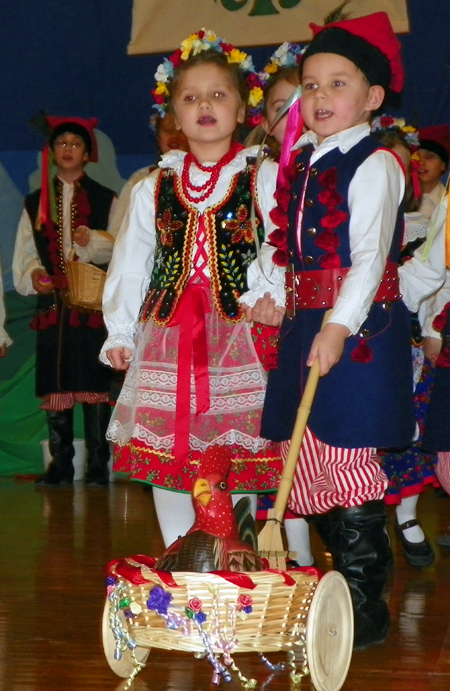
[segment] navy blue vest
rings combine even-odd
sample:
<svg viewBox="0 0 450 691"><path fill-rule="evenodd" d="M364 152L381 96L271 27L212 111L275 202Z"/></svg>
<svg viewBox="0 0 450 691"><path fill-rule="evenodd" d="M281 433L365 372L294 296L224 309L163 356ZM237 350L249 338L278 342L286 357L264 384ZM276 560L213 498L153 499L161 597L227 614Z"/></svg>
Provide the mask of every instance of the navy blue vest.
<svg viewBox="0 0 450 691"><path fill-rule="evenodd" d="M409 444L414 432L413 391L410 343L411 333L409 313L404 304L400 302L374 303L358 335L347 338L341 359L326 376L320 379L308 424L316 436L325 443L339 448L384 447L401 447ZM358 168L380 145L370 137L366 137L345 154L338 149L332 150L316 162L309 172L306 189L301 232L301 254L297 249L296 230L299 201L302 197L312 146L302 150L296 160L297 176L292 185L289 212L288 245L296 271L320 270L331 255L344 267L350 267L348 187ZM320 329L325 309L298 309L295 320L285 319L281 333L278 369L270 372L262 425L262 436L278 441L290 439L298 407L309 371L305 364L314 337ZM371 362L355 362L351 356L363 335L373 354ZM399 210L391 252L394 262L399 254L402 229L402 209ZM324 233L329 222L333 243ZM319 236L329 240L322 244Z"/></svg>

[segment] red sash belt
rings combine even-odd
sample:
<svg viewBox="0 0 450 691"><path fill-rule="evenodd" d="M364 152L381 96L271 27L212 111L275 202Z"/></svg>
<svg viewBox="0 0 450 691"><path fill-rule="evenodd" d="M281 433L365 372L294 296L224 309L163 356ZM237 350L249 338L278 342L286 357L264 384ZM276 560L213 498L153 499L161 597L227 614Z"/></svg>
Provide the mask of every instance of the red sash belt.
<svg viewBox="0 0 450 691"><path fill-rule="evenodd" d="M286 302L287 316L291 319L295 314L295 309L328 309L334 306L344 279L350 268L340 268L297 272L287 269L286 274ZM377 292L374 298L374 302L387 302L401 300L399 285L398 267L396 263L391 262L387 264Z"/></svg>
<svg viewBox="0 0 450 691"><path fill-rule="evenodd" d="M191 391L191 365L193 365L196 399L196 414L208 412L210 405L210 393L205 315L210 311L207 295L207 288L203 285L189 282L185 288L170 326L179 325L180 329L179 334L176 405L174 455L177 460L186 460L189 452L189 438L191 411L190 407Z"/></svg>

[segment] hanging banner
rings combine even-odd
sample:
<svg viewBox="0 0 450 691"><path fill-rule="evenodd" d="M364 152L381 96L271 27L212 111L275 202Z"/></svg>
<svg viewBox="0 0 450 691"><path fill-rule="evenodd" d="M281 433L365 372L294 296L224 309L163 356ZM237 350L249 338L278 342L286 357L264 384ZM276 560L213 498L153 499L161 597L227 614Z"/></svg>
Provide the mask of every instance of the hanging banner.
<svg viewBox="0 0 450 691"><path fill-rule="evenodd" d="M340 0L133 0L132 34L128 54L143 54L173 52L186 37L204 27L211 30L236 46L258 46L280 44L285 41L301 43L311 40L310 21L322 25L325 18L340 4ZM381 11L387 12L396 33L409 33L407 0L350 0L343 10L349 19Z"/></svg>

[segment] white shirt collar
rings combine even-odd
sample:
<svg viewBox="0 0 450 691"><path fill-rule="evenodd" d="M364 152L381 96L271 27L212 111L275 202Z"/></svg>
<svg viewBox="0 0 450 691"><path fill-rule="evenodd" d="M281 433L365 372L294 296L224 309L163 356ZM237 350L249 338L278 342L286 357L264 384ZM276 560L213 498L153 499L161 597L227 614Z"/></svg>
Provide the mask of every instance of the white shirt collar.
<svg viewBox="0 0 450 691"><path fill-rule="evenodd" d="M318 139L316 133L311 130L304 133L292 148L293 151L312 143L317 153L325 153L337 147L339 148L342 153L346 153L362 139L370 133L370 127L368 123L364 123L347 129L330 136L323 140L321 144L318 143Z"/></svg>

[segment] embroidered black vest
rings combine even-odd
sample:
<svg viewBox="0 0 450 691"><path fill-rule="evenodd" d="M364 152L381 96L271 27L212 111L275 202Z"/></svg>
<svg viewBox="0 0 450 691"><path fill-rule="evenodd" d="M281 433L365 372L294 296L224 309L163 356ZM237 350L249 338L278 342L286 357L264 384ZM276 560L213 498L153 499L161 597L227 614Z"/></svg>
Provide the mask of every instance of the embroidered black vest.
<svg viewBox="0 0 450 691"><path fill-rule="evenodd" d="M84 174L75 184L74 195L72 202L72 209L73 217L76 217L77 194L82 190L86 191L89 200L90 212L87 218L87 226L96 230L107 230L109 215L112 201L115 195L114 191L110 190ZM49 252L54 252L56 248L48 247L51 243L44 229L34 229L40 201L40 189L25 197L25 205L33 227L34 238L39 258L49 275L53 275L54 271ZM63 271L62 240L62 229L56 226L58 238L58 246L56 250L60 255L60 266ZM54 181L57 204L61 194L57 177Z"/></svg>
<svg viewBox="0 0 450 691"><path fill-rule="evenodd" d="M256 167L254 159L248 159L246 168L232 178L228 192L219 203L206 209L203 214L208 255L208 266L214 304L220 316L228 322L238 322L244 318L244 313L237 300L247 289L247 267L257 256L251 221L252 197L256 197L255 181ZM167 325L175 312L180 296L190 277L193 266L193 257L200 216L200 212L184 197L180 178L172 169L160 171L155 190L156 245L154 266L147 294L140 311L140 321L146 321L151 317L158 325ZM259 243L264 241L264 230L260 212L255 202L255 213Z"/></svg>

